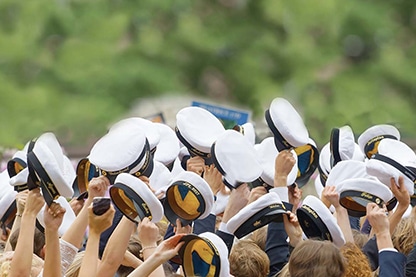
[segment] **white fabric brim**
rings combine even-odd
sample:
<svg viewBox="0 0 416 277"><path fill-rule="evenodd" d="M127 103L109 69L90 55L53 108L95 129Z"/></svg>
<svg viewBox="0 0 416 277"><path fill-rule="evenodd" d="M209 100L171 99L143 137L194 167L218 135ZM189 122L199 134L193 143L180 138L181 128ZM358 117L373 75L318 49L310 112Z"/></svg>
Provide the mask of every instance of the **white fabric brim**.
<svg viewBox="0 0 416 277"><path fill-rule="evenodd" d="M16 175L11 178L10 177L9 184L12 186L18 186L26 184L27 182L28 177L29 173L28 168L26 167Z"/></svg>

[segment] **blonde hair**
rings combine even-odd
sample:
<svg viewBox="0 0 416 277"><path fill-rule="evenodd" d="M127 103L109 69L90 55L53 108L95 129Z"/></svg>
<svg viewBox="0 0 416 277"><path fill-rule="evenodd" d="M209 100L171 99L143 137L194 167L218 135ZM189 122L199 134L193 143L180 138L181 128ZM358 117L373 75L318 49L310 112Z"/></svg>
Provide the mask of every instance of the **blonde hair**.
<svg viewBox="0 0 416 277"><path fill-rule="evenodd" d="M392 236L392 239L394 247L400 252L407 256L409 254L413 247L416 241L416 232L414 227L415 223L415 221L412 216L407 218L402 218L401 220L397 226Z"/></svg>
<svg viewBox="0 0 416 277"><path fill-rule="evenodd" d="M0 257L0 263L1 261L0 270L0 277L8 277L10 273L12 259L14 254L14 251L7 251L9 252L2 253ZM35 277L38 276L40 272L43 268L44 263L42 259L36 255L32 253L32 264L30 277L31 276ZM7 256L7 258L5 254L9 255Z"/></svg>
<svg viewBox="0 0 416 277"><path fill-rule="evenodd" d="M79 274L80 269L82 262L82 260L85 254L85 251L81 251L76 254L72 263L68 268L66 271L65 276L68 277L77 277Z"/></svg>
<svg viewBox="0 0 416 277"><path fill-rule="evenodd" d="M253 277L265 277L269 275L270 262L268 257L266 253L256 244L250 240L240 240L237 244L233 245L230 255L229 259L230 269L230 273L235 277L244 277L248 276Z"/></svg>
<svg viewBox="0 0 416 277"><path fill-rule="evenodd" d="M345 277L373 277L370 265L368 260L364 253L353 243L348 242L340 248L340 250L346 262L346 272Z"/></svg>

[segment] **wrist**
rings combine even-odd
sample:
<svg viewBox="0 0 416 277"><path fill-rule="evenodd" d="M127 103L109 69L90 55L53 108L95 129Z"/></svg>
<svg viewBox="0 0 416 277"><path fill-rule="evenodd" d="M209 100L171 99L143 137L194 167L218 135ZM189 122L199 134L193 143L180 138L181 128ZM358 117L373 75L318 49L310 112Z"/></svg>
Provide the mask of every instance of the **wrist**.
<svg viewBox="0 0 416 277"><path fill-rule="evenodd" d="M276 175L274 178L274 187L287 187L287 176L285 175Z"/></svg>
<svg viewBox="0 0 416 277"><path fill-rule="evenodd" d="M38 215L33 212L29 211L24 211L22 214L22 217L33 219L37 218L35 217Z"/></svg>

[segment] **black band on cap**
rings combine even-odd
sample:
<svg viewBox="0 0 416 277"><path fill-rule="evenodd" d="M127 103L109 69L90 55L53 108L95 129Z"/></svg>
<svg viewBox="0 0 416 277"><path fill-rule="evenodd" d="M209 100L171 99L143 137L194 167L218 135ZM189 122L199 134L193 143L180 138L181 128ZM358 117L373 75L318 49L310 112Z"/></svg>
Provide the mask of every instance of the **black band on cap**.
<svg viewBox="0 0 416 277"><path fill-rule="evenodd" d="M43 196L48 206L50 206L60 195L56 187L38 159L34 153L35 152L30 152L27 156L29 169L32 168L36 176L40 183L40 188L41 186Z"/></svg>
<svg viewBox="0 0 416 277"><path fill-rule="evenodd" d="M19 158L16 157L8 161L7 166L8 173L10 178L11 178L17 175L20 172L16 172L16 169L15 164L17 164L21 166L22 168L26 168L27 166L26 162L23 160Z"/></svg>
<svg viewBox="0 0 416 277"><path fill-rule="evenodd" d="M193 156L199 156L205 158L209 158L209 153L206 153L199 150L192 146L181 134L178 128L179 127L175 127L175 132L178 138L181 142L188 150L192 157Z"/></svg>
<svg viewBox="0 0 416 277"><path fill-rule="evenodd" d="M393 210L396 205L398 201L397 201L396 197L393 197L393 198L389 200L386 204L386 207L388 211L389 211Z"/></svg>
<svg viewBox="0 0 416 277"><path fill-rule="evenodd" d="M380 135L378 136L373 138L366 143L364 147L364 154L370 159L372 155L376 154L377 153L377 149L374 148L378 147L378 144L382 139L387 138L388 138L396 140L399 139L392 135Z"/></svg>
<svg viewBox="0 0 416 277"><path fill-rule="evenodd" d="M153 159L153 155L150 150L149 144L148 144L146 140L146 144L145 148L147 148L145 152L145 154L146 154L144 163L140 169L136 172L132 174L137 177L143 176L150 177L150 176L153 171L154 166Z"/></svg>
<svg viewBox="0 0 416 277"><path fill-rule="evenodd" d="M16 164L17 164L22 167L22 169L26 168L27 167L27 163L23 160L19 158L16 157L8 161L7 166L8 173L10 178L11 178L17 175L19 172L16 171ZM27 183L20 185L14 187L14 190L18 192L24 191L24 190L28 189Z"/></svg>
<svg viewBox="0 0 416 277"><path fill-rule="evenodd" d="M325 240L333 241L331 233L326 225L319 216L316 211L309 206L304 204L299 208L297 209L296 213L299 220L299 224L300 224L303 231L308 238L319 238Z"/></svg>
<svg viewBox="0 0 416 277"><path fill-rule="evenodd" d="M72 185L74 192L74 196L82 194L88 190L88 185L92 178L98 177L100 174L98 169L95 165L91 164L88 158L83 158L78 162L76 170L76 175L77 175Z"/></svg>
<svg viewBox="0 0 416 277"><path fill-rule="evenodd" d="M8 225L14 218L16 214L17 208L16 204L16 200L13 200L13 201L9 207L8 207L6 211L2 217L0 221L2 226L4 225Z"/></svg>
<svg viewBox="0 0 416 277"><path fill-rule="evenodd" d="M340 130L337 128L333 128L331 132L330 141L330 150L332 159L332 165L330 166L334 167L337 163L341 161L341 157L339 151L339 146Z"/></svg>
<svg viewBox="0 0 416 277"><path fill-rule="evenodd" d="M320 180L323 187L325 187L327 179L328 179L328 176L321 167L322 166L318 165L318 168Z"/></svg>
<svg viewBox="0 0 416 277"><path fill-rule="evenodd" d="M238 227L234 233L237 238L241 238L250 233L272 222L283 222L283 215L287 210L283 203L276 203L268 206L262 209L254 214Z"/></svg>
<svg viewBox="0 0 416 277"><path fill-rule="evenodd" d="M269 110L266 110L265 113L265 118L268 126L272 132L274 136L274 141L277 148L279 152L283 151L284 150L291 149L293 146L283 137L274 124L274 123L271 117Z"/></svg>
<svg viewBox="0 0 416 277"><path fill-rule="evenodd" d="M27 186L29 190L32 190L40 186L40 184L39 180L36 175L34 171L33 166L31 166L27 157L28 171L29 172L27 182ZM30 153L32 153L34 147L36 142L37 138L30 140L30 142L28 148L27 156L29 156Z"/></svg>
<svg viewBox="0 0 416 277"><path fill-rule="evenodd" d="M211 147L211 155L212 161L215 166L218 170L223 176L226 176L226 173L224 169L223 169L216 156L215 147L216 147L216 143L214 142Z"/></svg>
<svg viewBox="0 0 416 277"><path fill-rule="evenodd" d="M267 192L270 192L268 191L274 187L272 186L271 185L266 183L260 176L259 178L258 178L250 183L249 184L250 187L253 188L261 186L265 188Z"/></svg>
<svg viewBox="0 0 416 277"><path fill-rule="evenodd" d="M144 217L149 217L149 219L152 219L152 215L150 210L146 202L130 187L122 183L115 183L110 189L110 196L113 202L117 207L127 218L136 223L138 223L132 216L132 209L134 209L138 215L141 221ZM128 198L133 202L134 208L129 206L120 195L119 190L123 191Z"/></svg>
<svg viewBox="0 0 416 277"><path fill-rule="evenodd" d="M340 195L340 203L343 207L347 209L349 215L356 217L361 217L366 215L366 207L369 202L374 203L381 207L383 206L384 202L381 198L370 193L361 191L351 190L345 190ZM362 203L357 202L354 198L362 199Z"/></svg>
<svg viewBox="0 0 416 277"><path fill-rule="evenodd" d="M415 184L416 184L416 175L412 168L407 168L407 167L402 165L394 160L386 156L380 154L376 154L371 158L373 159L385 162L385 163L389 164L394 167L402 173L407 177Z"/></svg>

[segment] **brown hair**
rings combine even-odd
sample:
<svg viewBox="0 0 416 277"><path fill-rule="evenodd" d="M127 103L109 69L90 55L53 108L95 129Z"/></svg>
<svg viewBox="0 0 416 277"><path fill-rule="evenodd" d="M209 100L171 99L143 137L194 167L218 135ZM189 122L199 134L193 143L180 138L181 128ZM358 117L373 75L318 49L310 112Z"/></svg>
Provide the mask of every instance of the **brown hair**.
<svg viewBox="0 0 416 277"><path fill-rule="evenodd" d="M256 230L250 234L249 238L255 243L256 243L264 252L266 248L267 232L267 225Z"/></svg>
<svg viewBox="0 0 416 277"><path fill-rule="evenodd" d="M416 232L414 227L415 221L412 217L408 217L406 218L402 218L401 220L397 226L392 236L392 239L394 247L400 252L407 256L409 254L413 247L416 241Z"/></svg>
<svg viewBox="0 0 416 277"><path fill-rule="evenodd" d="M371 277L372 275L371 267L367 258L361 250L353 243L349 242L342 246L340 250L346 262L346 272L345 277Z"/></svg>
<svg viewBox="0 0 416 277"><path fill-rule="evenodd" d="M34 236L33 253L42 258L43 260L42 250L45 244L45 235L39 229L35 228ZM12 248L12 250L16 250L15 249L17 242L19 236L20 228L18 228L10 235L9 240L9 242Z"/></svg>
<svg viewBox="0 0 416 277"><path fill-rule="evenodd" d="M263 277L268 276L270 264L269 259L266 253L257 245L253 241L249 240L240 240L237 244L233 245L230 255L229 259L230 269L230 273L235 277L244 277L248 276L253 277Z"/></svg>
<svg viewBox="0 0 416 277"><path fill-rule="evenodd" d="M358 248L362 249L364 245L368 242L369 238L370 237L366 234L362 233L358 230L354 229L351 229L352 231L354 242L358 247Z"/></svg>
<svg viewBox="0 0 416 277"><path fill-rule="evenodd" d="M343 277L345 273L345 263L340 251L331 241L319 241L310 239L300 242L294 249L289 259L289 271L291 277L305 277L314 276L337 277Z"/></svg>

